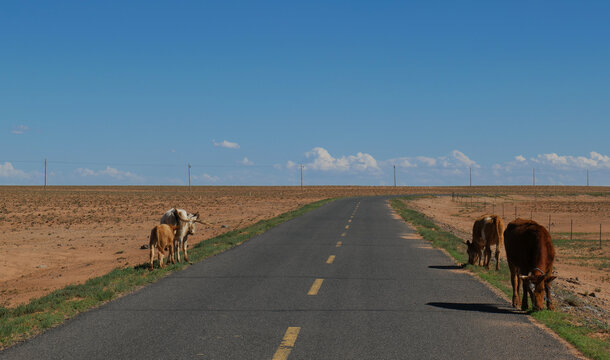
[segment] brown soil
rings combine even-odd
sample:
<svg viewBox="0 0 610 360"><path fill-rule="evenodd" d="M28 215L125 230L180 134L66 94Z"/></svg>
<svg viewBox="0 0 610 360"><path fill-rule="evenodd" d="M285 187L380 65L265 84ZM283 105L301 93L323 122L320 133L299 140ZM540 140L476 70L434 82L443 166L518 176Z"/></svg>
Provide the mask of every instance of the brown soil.
<svg viewBox="0 0 610 360"><path fill-rule="evenodd" d="M193 187L191 191L184 187L52 187L48 188L1 186L0 194L0 306L12 307L70 284L81 283L92 277L103 275L115 268L139 265L147 261L148 251L139 248L148 242L149 230L157 224L165 211L175 206L199 213L209 226L198 225L196 233L188 239L191 245L230 230L247 226L321 199L332 197L405 194L497 193L527 194L532 191L526 187L307 187L302 189L298 187ZM607 299L608 273L588 271L568 273L568 266L577 266L566 261L568 257L561 253L562 262L558 270L564 279L572 277L584 285L578 289L595 292L599 298ZM551 187L543 191L552 194L595 191L610 194L610 188ZM595 212L594 200L605 203L605 197L592 198L579 205ZM452 215L459 212L459 206L453 210L446 209L443 218L453 220L461 217ZM434 207L447 201L428 201L423 207ZM606 275L601 292L594 290L600 286L599 276ZM466 233L469 227L455 223L456 228ZM600 216L609 212L599 209Z"/></svg>
<svg viewBox="0 0 610 360"><path fill-rule="evenodd" d="M517 217L532 219L548 228L550 219L551 234L554 241L557 254L554 269L558 277L553 284L556 289L569 290L577 298L578 308L592 307L598 318L607 321L610 308L610 225L607 215L610 211L610 197L598 195L561 195L538 194L534 195L514 195L492 196L456 197L449 196L420 198L416 200L409 201L409 205L430 217L443 227L465 240L472 239L472 227L475 219L484 214L496 214L502 216L506 224L516 218L515 206L517 210ZM570 311L574 311L573 306L564 301L563 307ZM600 249L600 223L602 227L602 245ZM501 248L501 258L505 259L504 249Z"/></svg>

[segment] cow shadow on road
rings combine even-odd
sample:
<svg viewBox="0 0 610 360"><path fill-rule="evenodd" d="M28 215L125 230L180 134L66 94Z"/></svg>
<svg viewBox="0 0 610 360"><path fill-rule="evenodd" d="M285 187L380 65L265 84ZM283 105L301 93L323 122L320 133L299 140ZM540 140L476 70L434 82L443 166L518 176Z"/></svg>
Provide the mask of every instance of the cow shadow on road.
<svg viewBox="0 0 610 360"><path fill-rule="evenodd" d="M465 268L467 266L465 265L442 265L444 266L436 265L432 265L427 267L431 269L448 270L460 270Z"/></svg>
<svg viewBox="0 0 610 360"><path fill-rule="evenodd" d="M439 302L430 302L426 304L426 305L444 309L463 311L468 311L489 313L500 314L520 314L523 313L511 308L507 308L502 305L497 304L475 303L461 303Z"/></svg>

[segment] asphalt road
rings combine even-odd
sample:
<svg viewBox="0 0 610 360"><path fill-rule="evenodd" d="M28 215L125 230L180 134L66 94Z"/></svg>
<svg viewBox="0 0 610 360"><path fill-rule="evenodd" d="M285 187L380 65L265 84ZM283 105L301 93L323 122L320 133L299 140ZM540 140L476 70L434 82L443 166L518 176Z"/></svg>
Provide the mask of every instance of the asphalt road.
<svg viewBox="0 0 610 360"><path fill-rule="evenodd" d="M384 198L355 198L338 200L277 227L241 246L167 277L155 284L81 315L31 340L0 353L0 359L391 359L571 359L575 358L562 343L531 323L526 316L513 311L510 304L471 276L457 269L446 255L413 236L414 231L401 220L394 219Z"/></svg>

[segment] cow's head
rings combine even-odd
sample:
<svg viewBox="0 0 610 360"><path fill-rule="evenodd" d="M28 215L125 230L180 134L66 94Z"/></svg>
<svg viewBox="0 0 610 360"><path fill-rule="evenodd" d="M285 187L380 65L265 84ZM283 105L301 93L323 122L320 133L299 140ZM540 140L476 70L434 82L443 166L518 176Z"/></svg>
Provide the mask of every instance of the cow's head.
<svg viewBox="0 0 610 360"><path fill-rule="evenodd" d="M181 223L181 228L186 230L186 235L193 235L195 232L195 222L201 222L199 219L199 213L192 214L181 211L175 211L176 218Z"/></svg>
<svg viewBox="0 0 610 360"><path fill-rule="evenodd" d="M196 214L188 214L189 219L188 224L188 235L193 235L195 232L195 224L196 222L200 222L199 219L199 213L194 213Z"/></svg>
<svg viewBox="0 0 610 360"><path fill-rule="evenodd" d="M480 252L479 248L474 244L474 241L468 241L464 243L467 245L467 249L468 259L469 264L474 265L478 262L481 255Z"/></svg>
<svg viewBox="0 0 610 360"><path fill-rule="evenodd" d="M532 272L528 275L521 275L520 277L524 283L524 291L527 291L531 294L533 310L535 311L544 310L544 305L545 295L546 291L545 290L549 285L557 276L550 276L547 274L543 274L537 275ZM529 287L526 290L525 287Z"/></svg>

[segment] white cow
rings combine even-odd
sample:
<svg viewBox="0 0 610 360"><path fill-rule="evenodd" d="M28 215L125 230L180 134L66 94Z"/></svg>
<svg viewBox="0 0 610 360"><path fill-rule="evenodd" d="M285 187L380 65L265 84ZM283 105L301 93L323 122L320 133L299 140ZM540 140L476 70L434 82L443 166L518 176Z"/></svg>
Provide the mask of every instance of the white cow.
<svg viewBox="0 0 610 360"><path fill-rule="evenodd" d="M187 251L187 246L188 236L195 233L195 222L204 223L199 220L199 213L191 214L186 212L185 210L181 209L172 208L163 215L161 219L161 224L165 224L178 226L175 235L173 243L175 253L177 257L177 261L181 263L180 252L181 248L183 252L185 261L189 262Z"/></svg>

